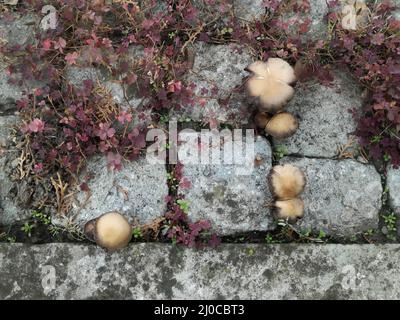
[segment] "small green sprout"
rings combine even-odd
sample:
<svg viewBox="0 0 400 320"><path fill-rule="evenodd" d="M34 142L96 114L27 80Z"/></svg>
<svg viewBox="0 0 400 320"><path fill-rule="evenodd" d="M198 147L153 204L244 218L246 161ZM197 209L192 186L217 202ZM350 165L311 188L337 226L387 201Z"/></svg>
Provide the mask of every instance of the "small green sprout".
<svg viewBox="0 0 400 320"><path fill-rule="evenodd" d="M255 249L252 247L250 247L247 249L247 253L249 256L253 256L255 253Z"/></svg>
<svg viewBox="0 0 400 320"><path fill-rule="evenodd" d="M275 241L272 235L271 234L267 234L265 238L265 240L268 244L272 244L277 243L276 239Z"/></svg>
<svg viewBox="0 0 400 320"><path fill-rule="evenodd" d="M396 240L397 236L397 226L396 228L397 220L397 216L393 213L389 213L391 214L383 215L382 215L387 231L386 236L389 240L394 241Z"/></svg>
<svg viewBox="0 0 400 320"><path fill-rule="evenodd" d="M274 150L274 152L273 154L275 159L278 160L282 159L282 158L288 154L288 152L285 146L281 145L277 145Z"/></svg>
<svg viewBox="0 0 400 320"><path fill-rule="evenodd" d="M325 238L326 237L326 233L322 230L320 230L318 235L318 239L322 239L321 240Z"/></svg>
<svg viewBox="0 0 400 320"><path fill-rule="evenodd" d="M189 211L189 203L187 201L180 199L179 200L178 198L177 203L183 212L187 214Z"/></svg>
<svg viewBox="0 0 400 320"><path fill-rule="evenodd" d="M31 237L32 229L33 231L34 225L32 224L30 224L27 222L22 226L21 231L22 231L28 235L28 237Z"/></svg>
<svg viewBox="0 0 400 320"><path fill-rule="evenodd" d="M383 159L385 162L389 162L391 158L390 155L389 155L385 153L383 157Z"/></svg>
<svg viewBox="0 0 400 320"><path fill-rule="evenodd" d="M134 239L140 239L142 238L142 234L141 229L140 227L135 227L132 232Z"/></svg>
<svg viewBox="0 0 400 320"><path fill-rule="evenodd" d="M40 222L46 225L52 224L51 223L51 218L49 216L42 213L34 210L32 213L32 217L36 219Z"/></svg>
<svg viewBox="0 0 400 320"><path fill-rule="evenodd" d="M379 143L381 141L382 137L379 135L375 135L377 136L373 136L371 139L371 143Z"/></svg>

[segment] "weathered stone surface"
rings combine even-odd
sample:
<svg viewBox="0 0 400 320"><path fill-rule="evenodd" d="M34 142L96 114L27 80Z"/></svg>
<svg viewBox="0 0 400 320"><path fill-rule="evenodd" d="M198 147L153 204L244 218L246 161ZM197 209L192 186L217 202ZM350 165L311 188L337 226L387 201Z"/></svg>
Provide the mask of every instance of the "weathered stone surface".
<svg viewBox="0 0 400 320"><path fill-rule="evenodd" d="M11 165L11 161L17 157L8 147L9 135L11 126L14 125L17 120L17 116L4 116L0 118L0 225L9 225L23 220L29 216L29 211L20 207L17 203L17 199L13 197L17 187L15 183L9 178L9 169ZM24 184L21 183L18 188L24 188Z"/></svg>
<svg viewBox="0 0 400 320"><path fill-rule="evenodd" d="M328 13L328 8L326 0L311 0L310 3L311 7L310 8L310 12L311 24L309 32L307 32L307 37L310 37L312 39L322 39L326 36L327 32L327 25L324 20L324 16Z"/></svg>
<svg viewBox="0 0 400 320"><path fill-rule="evenodd" d="M318 157L329 158L338 155L338 147L349 142L350 135L356 130L356 123L349 111L349 109L362 107L361 91L355 82L350 79L347 75L337 75L333 84L330 88L319 84L311 84L304 87L297 86L295 89L295 95L288 105L286 110L298 118L299 122L299 129L293 136L285 140L280 141L275 139L275 144L283 145L287 150L288 154L293 154L311 157Z"/></svg>
<svg viewBox="0 0 400 320"><path fill-rule="evenodd" d="M78 62L78 66L68 66L65 71L65 76L69 83L78 87L82 87L84 80L92 80L95 84L99 82L99 83L109 90L116 103L118 103L121 107L125 109L129 107L136 108L143 104L143 99L136 96L134 92L128 88L123 86L122 82L123 74L119 75L118 79L113 79L109 72L103 68L96 68L91 66L87 66L87 63L81 58ZM129 61L129 63L136 63L144 57L144 48L140 46L130 46L126 57Z"/></svg>
<svg viewBox="0 0 400 320"><path fill-rule="evenodd" d="M349 237L357 233L370 229L377 229L379 220L379 212L382 205L381 199L383 190L380 176L373 166L361 164L353 160L329 160L286 157L282 159L281 163L290 163L300 168L306 174L307 184L304 192L301 196L305 202L305 210L304 217L296 223L303 230L311 230L315 232L322 230L328 235Z"/></svg>
<svg viewBox="0 0 400 320"><path fill-rule="evenodd" d="M122 85L117 81L113 81L106 72L102 72L102 69L97 69L93 67L68 67L66 71L66 77L69 82L73 85L77 87L82 87L85 80L90 80L97 84L98 82L106 87L110 92L113 97L117 103L122 104L128 104L124 96L124 91Z"/></svg>
<svg viewBox="0 0 400 320"><path fill-rule="evenodd" d="M287 23L289 28L288 32L293 36L299 36L304 39L315 40L322 39L326 38L328 29L327 26L326 21L324 21L324 17L328 12L328 8L327 4L325 0L309 0L310 8L309 12L301 11L303 12L295 13L290 10L288 11L284 11L280 17L280 18L283 23ZM304 33L299 33L299 24L304 22L310 20L309 32ZM285 2L281 0L280 3Z"/></svg>
<svg viewBox="0 0 400 320"><path fill-rule="evenodd" d="M266 177L271 168L271 149L268 141L258 136L254 146L254 157L249 156L249 163L254 164L254 169L244 169L239 165L225 163L221 155L221 164L184 164L183 176L191 182L191 187L187 189L180 188L180 193L184 194L190 206L189 217L194 221L201 219L206 219L210 220L214 229L221 235L235 234L241 232L272 229L274 224L268 208L264 205L272 200L266 181ZM233 159L237 159L246 147L245 143L243 147L239 145L233 154ZM220 145L215 144L211 150L220 149Z"/></svg>
<svg viewBox="0 0 400 320"><path fill-rule="evenodd" d="M16 101L22 98L24 93L32 92L36 88L40 88L44 86L44 82L34 81L30 81L26 82L21 85L8 83L10 78L5 71L6 68L8 68L8 64L1 61L0 57L0 116L13 114L17 109L16 105Z"/></svg>
<svg viewBox="0 0 400 320"><path fill-rule="evenodd" d="M260 20L265 14L265 6L263 6L264 0L234 0L233 3L235 16L239 18L247 21Z"/></svg>
<svg viewBox="0 0 400 320"><path fill-rule="evenodd" d="M195 93L199 103L196 103L194 107L188 106L183 109L173 111L171 117L175 119L191 119L195 121L210 122L214 120L221 122L238 125L236 124L246 123L250 115L250 111L244 101L245 97L242 84L245 76L249 74L243 69L252 62L252 58L250 54L246 49L231 45L212 45L201 43L195 43L193 50L195 57L193 68L185 79L185 83L194 83L196 86ZM204 105L200 104L200 99L203 99Z"/></svg>
<svg viewBox="0 0 400 320"><path fill-rule="evenodd" d="M6 152L5 148L7 146L12 125L14 125L17 121L18 117L16 116L3 116L1 117L0 118L0 147L2 148L3 152ZM5 153L0 153L0 155L3 154Z"/></svg>
<svg viewBox="0 0 400 320"><path fill-rule="evenodd" d="M400 20L400 0L392 0L392 1L396 6L397 7L395 11L393 13L393 17L394 15L395 19Z"/></svg>
<svg viewBox="0 0 400 320"><path fill-rule="evenodd" d="M186 79L190 82L194 82L197 86L197 93L203 88L207 88L209 92L205 96L211 96L211 90L214 86L218 88L217 97L225 97L229 95L234 88L242 84L242 80L248 74L244 69L252 60L250 53L243 48L229 45L209 45L201 42L195 44L194 50L195 54L195 60L192 74Z"/></svg>
<svg viewBox="0 0 400 320"><path fill-rule="evenodd" d="M137 222L143 224L151 221L165 214L166 208L165 198L168 194L167 179L167 174L165 165L150 165L144 157L131 162L124 162L122 171L111 171L107 169L107 165L105 157L99 156L90 160L86 170L81 174L81 183L86 181L91 192L78 191L73 207L72 211L69 216L75 217L75 221L78 225L82 225L88 221L106 212L115 210L125 215L132 223ZM55 224L61 224L63 221L56 221Z"/></svg>
<svg viewBox="0 0 400 320"><path fill-rule="evenodd" d="M35 15L31 14L19 15L21 14L11 14L0 18L0 39L5 42L8 46L12 46L17 45L23 46L29 44L33 44L35 40L34 36L40 22L39 17Z"/></svg>
<svg viewBox="0 0 400 320"><path fill-rule="evenodd" d="M4 45L9 46L23 46L35 43L35 32L39 23L39 19L36 15L30 14L22 15L16 14L12 14L0 18L0 46ZM0 60L0 115L9 114L16 110L15 101L21 98L24 90L29 90L33 88L42 86L40 83L31 82L24 87L8 83L9 77L5 71L11 63L15 62L12 56L7 58L1 55Z"/></svg>
<svg viewBox="0 0 400 320"><path fill-rule="evenodd" d="M388 171L387 178L387 186L389 190L390 203L393 209L396 213L400 215L400 169L395 169L391 167Z"/></svg>
<svg viewBox="0 0 400 320"><path fill-rule="evenodd" d="M166 244L133 244L121 251L111 254L95 246L56 244L33 246L18 244L0 244L0 299L9 299L268 299L399 299L400 246L396 244L388 245L297 245L290 244L274 245L222 245L216 250L195 250L167 245Z"/></svg>
<svg viewBox="0 0 400 320"><path fill-rule="evenodd" d="M223 22L223 23L227 23L230 17L229 13L233 10L233 0L217 0L213 1L213 5L210 5L209 1L205 0L192 0L191 3L198 10L197 15L198 19L206 24L211 22L215 20L218 15Z"/></svg>
<svg viewBox="0 0 400 320"><path fill-rule="evenodd" d="M0 77L0 116L6 114L12 113L15 109L15 101L22 97L22 90L18 86L8 83L9 77L4 71L8 66L5 64L0 62L0 70L1 68Z"/></svg>

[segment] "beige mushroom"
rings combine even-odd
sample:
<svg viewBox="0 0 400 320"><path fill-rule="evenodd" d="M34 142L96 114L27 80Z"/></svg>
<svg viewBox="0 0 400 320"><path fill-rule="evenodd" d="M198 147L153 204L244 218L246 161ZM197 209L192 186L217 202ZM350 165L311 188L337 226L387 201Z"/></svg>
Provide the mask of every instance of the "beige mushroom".
<svg viewBox="0 0 400 320"><path fill-rule="evenodd" d="M283 108L284 105L293 97L294 89L289 84L293 83L296 79L294 69L285 61L279 58L270 58L267 62L257 61L249 65L249 66L245 69L253 74L248 81L247 84L248 91L250 96L259 98L260 106L261 110L269 112L275 112Z"/></svg>
<svg viewBox="0 0 400 320"><path fill-rule="evenodd" d="M289 164L283 165L278 165L272 168L271 172L268 178L270 189L274 196L280 200L286 200L296 198L304 189L306 183L306 179L304 173L298 168L294 166Z"/></svg>
<svg viewBox="0 0 400 320"><path fill-rule="evenodd" d="M278 139L282 139L287 138L293 135L297 131L299 124L297 120L294 116L286 112L282 112L275 115L270 119L266 125L265 129L266 133Z"/></svg>
<svg viewBox="0 0 400 320"><path fill-rule="evenodd" d="M303 217L304 213L304 202L302 199L298 198L292 198L294 199L282 200L277 200L275 203L276 212L277 218L282 219L287 219L290 221L294 221L299 218Z"/></svg>
<svg viewBox="0 0 400 320"><path fill-rule="evenodd" d="M87 222L84 228L85 235L90 239L94 241L102 247L112 251L120 249L126 246L130 242L132 235L132 227L129 223L127 219L118 212L108 212L95 219L91 220Z"/></svg>

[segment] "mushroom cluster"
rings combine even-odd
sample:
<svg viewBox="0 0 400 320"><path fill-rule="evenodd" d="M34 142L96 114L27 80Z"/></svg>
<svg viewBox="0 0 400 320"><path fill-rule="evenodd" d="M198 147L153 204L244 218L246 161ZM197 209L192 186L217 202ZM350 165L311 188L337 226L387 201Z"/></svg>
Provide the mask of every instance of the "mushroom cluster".
<svg viewBox="0 0 400 320"><path fill-rule="evenodd" d="M296 81L295 71L287 62L279 58L270 58L267 62L257 61L249 65L246 69L252 74L247 83L247 87L249 95L257 99L260 112L255 117L255 122L258 127L264 129L266 133L278 139L284 139L294 134L298 128L299 125L297 120L294 116L287 112L282 111L284 107L294 94L294 89L290 84Z"/></svg>
<svg viewBox="0 0 400 320"><path fill-rule="evenodd" d="M304 202L299 196L304 190L306 183L306 179L304 173L299 168L289 164L279 165L273 167L268 177L271 192L275 198L274 206L276 210L276 218L288 220L293 223L304 215Z"/></svg>
<svg viewBox="0 0 400 320"><path fill-rule="evenodd" d="M87 222L84 227L84 233L88 239L95 242L100 246L111 251L119 250L128 245L132 237L132 227L129 223L127 219L119 213L114 211L106 213L94 219Z"/></svg>

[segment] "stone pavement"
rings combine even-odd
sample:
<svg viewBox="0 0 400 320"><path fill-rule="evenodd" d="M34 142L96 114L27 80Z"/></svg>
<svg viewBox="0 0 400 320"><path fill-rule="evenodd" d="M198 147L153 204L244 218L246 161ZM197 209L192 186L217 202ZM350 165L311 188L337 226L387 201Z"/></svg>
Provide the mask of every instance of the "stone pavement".
<svg viewBox="0 0 400 320"><path fill-rule="evenodd" d="M224 298L229 299L400 299L399 257L400 245L339 245L283 244L279 245L223 244L216 249L200 251L163 244L133 244L118 253L108 254L100 248L81 244L59 243L41 245L0 244L0 299L93 299L97 298L150 299ZM238 178L233 166L219 165L209 167L185 166L182 173L192 186L181 190L189 205L189 216L193 219L209 219L219 235L227 235L256 231L273 231L276 227L267 203L272 199L265 180L274 162L295 164L304 170L308 183L302 197L305 202L305 217L295 225L301 230L324 231L326 235L349 238L359 233L379 227L383 193L389 193L387 207L400 216L400 169L388 168L387 178L383 176L357 152L357 143L351 143L356 124L348 109L362 109L362 91L349 74L338 74L329 88L318 84L297 85L293 99L286 108L299 119L300 127L294 136L284 141L258 136L255 145L258 165L249 176ZM80 225L105 211L119 210L129 217L130 221L144 223L164 215L166 210L165 198L168 193L168 167L163 165L151 167L142 159L125 165L122 171L115 174L107 171L104 159L93 157L81 177L82 183L89 172L97 173L88 183L92 192L89 200L83 192L78 194L71 214ZM205 106L171 112L169 120L178 119L197 124L215 119L221 124L240 128L247 125L251 113L243 92L244 67L256 59L247 48L238 44L224 45L196 44L193 70L186 75L185 80L197 84L198 93L206 96ZM8 82L5 70L9 62L0 60L0 181L0 226L10 226L26 221L31 215L27 186L10 179L9 172L18 165L16 152L9 147L11 127L18 119L15 102L24 94L22 89ZM133 94L127 98L118 80L101 70L88 65L66 68L65 77L77 86L87 78L98 80L111 91L113 98L123 107L137 108L143 102ZM22 45L34 40L34 30L39 21L36 15L16 18L11 24L0 19L0 38L11 44ZM311 0L312 38L324 38L327 28L322 19L327 10L326 0ZM231 0L235 13L245 21L262 18L262 1ZM355 159L341 159L340 150L347 143ZM141 59L143 55L141 48L131 47L131 59ZM43 84L29 82L25 90L31 90ZM15 199L22 194L27 199ZM217 93L212 93L217 83ZM62 221L53 220L61 226Z"/></svg>
<svg viewBox="0 0 400 320"><path fill-rule="evenodd" d="M274 245L248 245L228 244L222 245L216 250L195 250L163 244L133 244L118 253L110 254L95 246L64 244L53 244L32 246L19 244L0 244L0 299L216 299L400 299L399 261L400 257L400 245L294 245L290 244Z"/></svg>

